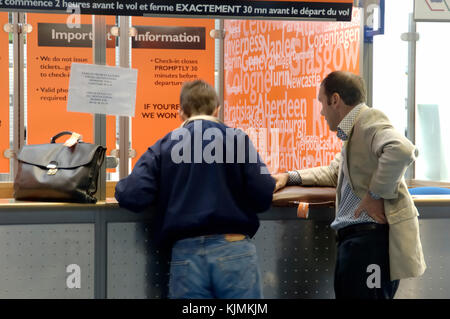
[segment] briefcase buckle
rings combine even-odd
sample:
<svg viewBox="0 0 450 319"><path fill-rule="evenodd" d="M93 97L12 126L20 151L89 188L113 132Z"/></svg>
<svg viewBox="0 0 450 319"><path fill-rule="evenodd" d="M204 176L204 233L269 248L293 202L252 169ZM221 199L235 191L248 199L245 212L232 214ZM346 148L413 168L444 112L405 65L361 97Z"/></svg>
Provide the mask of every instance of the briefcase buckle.
<svg viewBox="0 0 450 319"><path fill-rule="evenodd" d="M58 169L49 169L47 173L47 175L55 175L57 173Z"/></svg>
<svg viewBox="0 0 450 319"><path fill-rule="evenodd" d="M47 169L48 169L47 175L55 175L57 173L58 169L56 163L52 162L51 163L47 165Z"/></svg>

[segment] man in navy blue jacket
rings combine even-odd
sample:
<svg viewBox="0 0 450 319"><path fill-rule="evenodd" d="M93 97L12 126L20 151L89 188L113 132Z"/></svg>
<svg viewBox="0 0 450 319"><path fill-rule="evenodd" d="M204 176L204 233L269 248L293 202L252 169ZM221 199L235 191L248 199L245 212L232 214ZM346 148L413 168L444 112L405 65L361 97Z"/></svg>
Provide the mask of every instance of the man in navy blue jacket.
<svg viewBox="0 0 450 319"><path fill-rule="evenodd" d="M115 196L120 206L136 212L143 211L150 205L155 205L161 226L157 231L158 243L172 245L172 259L170 269L169 298L262 298L261 277L257 262L256 249L251 239L259 228L257 213L270 209L275 182L257 153L248 136L241 130L228 127L217 119L219 103L215 88L200 80L183 84L180 96L180 115L184 122L182 126L163 137L147 150L138 161L130 175L117 183Z"/></svg>

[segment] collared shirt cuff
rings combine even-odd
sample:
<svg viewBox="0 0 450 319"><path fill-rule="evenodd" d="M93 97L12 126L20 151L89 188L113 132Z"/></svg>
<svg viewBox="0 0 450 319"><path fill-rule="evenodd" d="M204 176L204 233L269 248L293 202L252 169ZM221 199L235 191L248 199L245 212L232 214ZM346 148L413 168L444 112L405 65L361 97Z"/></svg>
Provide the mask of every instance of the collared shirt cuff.
<svg viewBox="0 0 450 319"><path fill-rule="evenodd" d="M299 172L297 171L288 171L288 176L289 174L288 180L286 185L289 186L298 185L302 185L302 179Z"/></svg>
<svg viewBox="0 0 450 319"><path fill-rule="evenodd" d="M369 190L368 194L369 192L369 194L373 199L378 200L382 198L378 195L374 193Z"/></svg>

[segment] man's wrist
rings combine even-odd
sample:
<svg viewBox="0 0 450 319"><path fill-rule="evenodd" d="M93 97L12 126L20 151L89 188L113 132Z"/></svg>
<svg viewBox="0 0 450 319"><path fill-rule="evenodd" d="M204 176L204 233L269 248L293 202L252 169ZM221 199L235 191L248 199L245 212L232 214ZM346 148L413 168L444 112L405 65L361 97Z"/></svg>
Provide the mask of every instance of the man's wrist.
<svg viewBox="0 0 450 319"><path fill-rule="evenodd" d="M288 180L286 184L286 186L301 185L302 185L302 179L299 172L297 171L289 171L287 172L288 176Z"/></svg>

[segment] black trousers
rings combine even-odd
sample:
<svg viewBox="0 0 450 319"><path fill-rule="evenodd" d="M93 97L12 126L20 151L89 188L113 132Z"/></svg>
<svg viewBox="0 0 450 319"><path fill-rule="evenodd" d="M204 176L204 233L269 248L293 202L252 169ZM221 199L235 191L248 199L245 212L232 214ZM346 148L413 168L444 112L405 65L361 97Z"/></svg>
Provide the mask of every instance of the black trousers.
<svg viewBox="0 0 450 319"><path fill-rule="evenodd" d="M390 278L389 255L389 240L388 227L383 228L351 232L342 238L338 238L337 260L336 262L334 287L336 299L392 299L398 288L399 280L391 281ZM348 227L353 227L357 230L358 226L354 225Z"/></svg>

